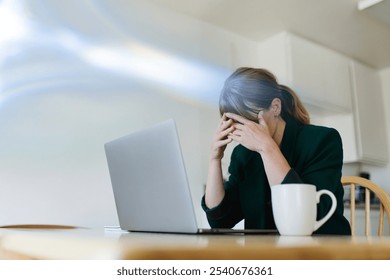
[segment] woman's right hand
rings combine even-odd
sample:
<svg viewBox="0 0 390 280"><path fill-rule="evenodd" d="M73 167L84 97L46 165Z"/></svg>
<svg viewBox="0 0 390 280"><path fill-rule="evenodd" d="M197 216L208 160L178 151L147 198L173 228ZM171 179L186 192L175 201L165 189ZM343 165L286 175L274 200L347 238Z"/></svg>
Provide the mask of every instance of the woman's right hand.
<svg viewBox="0 0 390 280"><path fill-rule="evenodd" d="M232 119L228 119L224 113L223 115L220 124L215 132L212 144L212 149L211 153L210 160L221 160L223 157L227 144L231 143L232 139L228 138L227 136L234 131L233 121Z"/></svg>

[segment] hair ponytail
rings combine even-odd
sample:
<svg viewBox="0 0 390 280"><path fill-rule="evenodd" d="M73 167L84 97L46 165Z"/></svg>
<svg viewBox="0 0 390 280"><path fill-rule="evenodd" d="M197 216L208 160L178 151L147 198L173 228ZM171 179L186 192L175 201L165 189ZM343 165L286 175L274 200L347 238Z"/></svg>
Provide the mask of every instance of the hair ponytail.
<svg viewBox="0 0 390 280"><path fill-rule="evenodd" d="M281 91L283 101L282 102L282 106L284 113L286 113L291 116L299 122L303 124L310 124L310 117L308 112L295 92L288 87L284 85L279 85L279 87ZM282 117L284 117L283 114L282 112Z"/></svg>

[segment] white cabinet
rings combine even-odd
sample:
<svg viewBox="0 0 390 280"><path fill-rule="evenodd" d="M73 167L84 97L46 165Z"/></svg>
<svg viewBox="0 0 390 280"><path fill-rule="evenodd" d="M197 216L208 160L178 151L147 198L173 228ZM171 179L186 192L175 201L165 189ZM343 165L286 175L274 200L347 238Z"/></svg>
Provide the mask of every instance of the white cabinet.
<svg viewBox="0 0 390 280"><path fill-rule="evenodd" d="M374 69L355 61L350 61L350 73L352 112L345 114L326 113L315 119L318 124L336 128L339 132L343 140L344 160L345 163L352 163L357 162L376 165L385 165L388 161L388 154L387 137L385 121L383 99L381 91L381 83L379 75Z"/></svg>
<svg viewBox="0 0 390 280"><path fill-rule="evenodd" d="M352 90L355 131L357 148L356 153L360 162L371 164L378 164L380 165L388 163L388 151L383 99L381 91L381 83L379 75L376 70L355 61L350 64L351 74Z"/></svg>
<svg viewBox="0 0 390 280"><path fill-rule="evenodd" d="M265 40L259 44L259 67L266 68L275 74L281 83L291 87L296 91L306 105L323 110L339 113L351 112L352 108L351 103L351 88L349 80L349 58L324 47L294 35L286 32L282 32Z"/></svg>

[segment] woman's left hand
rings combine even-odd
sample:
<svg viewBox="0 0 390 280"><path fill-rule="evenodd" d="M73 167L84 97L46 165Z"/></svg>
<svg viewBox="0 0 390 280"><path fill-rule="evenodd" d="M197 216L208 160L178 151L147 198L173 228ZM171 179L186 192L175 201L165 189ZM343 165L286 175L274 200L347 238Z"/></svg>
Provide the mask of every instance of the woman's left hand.
<svg viewBox="0 0 390 280"><path fill-rule="evenodd" d="M235 121L234 127L235 129L228 137L233 140L246 147L247 149L258 152L262 152L264 145L270 141L273 141L270 135L268 127L266 123L261 114L259 114L259 122L257 123L253 121L247 119L239 115L232 113L226 113L227 117Z"/></svg>

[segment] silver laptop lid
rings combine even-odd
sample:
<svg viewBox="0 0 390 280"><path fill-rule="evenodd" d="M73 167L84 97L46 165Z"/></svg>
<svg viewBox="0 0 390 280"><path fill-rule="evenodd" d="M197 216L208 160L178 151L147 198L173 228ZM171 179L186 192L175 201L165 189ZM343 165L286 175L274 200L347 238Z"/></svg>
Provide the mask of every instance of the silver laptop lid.
<svg viewBox="0 0 390 280"><path fill-rule="evenodd" d="M134 231L196 233L198 229L180 145L174 120L171 119L146 129L138 131L104 144L113 190L120 225L122 229Z"/></svg>

